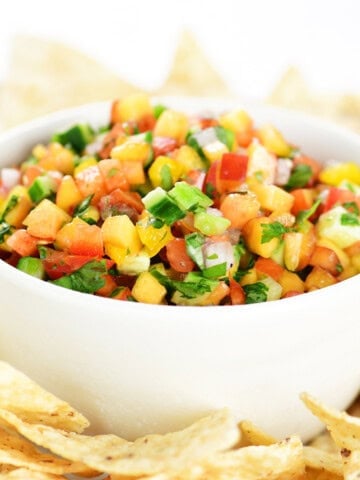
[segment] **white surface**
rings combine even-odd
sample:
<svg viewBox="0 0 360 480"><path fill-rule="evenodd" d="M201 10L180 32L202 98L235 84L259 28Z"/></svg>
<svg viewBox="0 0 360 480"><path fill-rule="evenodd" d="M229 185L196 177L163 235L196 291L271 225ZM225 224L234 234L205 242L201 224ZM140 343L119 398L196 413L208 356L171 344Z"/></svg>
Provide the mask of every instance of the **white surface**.
<svg viewBox="0 0 360 480"><path fill-rule="evenodd" d="M80 49L96 58L129 80L143 87L153 88L159 86L164 80L172 58L179 33L184 26L191 29L208 57L228 82L233 91L243 97L259 99L265 98L281 75L289 65L296 65L301 69L312 86L322 92L340 92L351 91L360 93L360 31L359 27L360 5L359 0L219 0L139 0L132 2L121 0L102 0L98 2L85 2L78 0L66 0L56 3L46 0L13 0L3 5L0 18L0 80L5 77L11 37L19 33L30 34L53 38Z"/></svg>
<svg viewBox="0 0 360 480"><path fill-rule="evenodd" d="M360 275L336 285L304 295L262 304L227 307L182 307L154 306L105 299L60 288L29 276L0 261L1 312L0 319L0 357L18 367L51 391L75 406L89 418L95 432L109 431L131 438L150 432L164 432L180 428L212 410L228 406L239 419L250 419L274 435L282 437L290 433L300 433L305 441L322 428L300 402L298 394L307 391L337 408L346 408L358 392L360 381L359 317L360 301L359 293ZM281 129L289 140L302 145L306 151L323 160L334 156L340 160L358 157L360 138L354 134L317 120L272 109L249 107L249 111L261 123L271 120ZM1 168L9 158L20 160L31 145L70 123L85 120L102 124L107 117L109 105L100 105L53 115L0 136ZM190 108L192 102L188 99L181 106ZM201 102L193 109L200 110L206 101ZM181 107L179 98L173 106Z"/></svg>

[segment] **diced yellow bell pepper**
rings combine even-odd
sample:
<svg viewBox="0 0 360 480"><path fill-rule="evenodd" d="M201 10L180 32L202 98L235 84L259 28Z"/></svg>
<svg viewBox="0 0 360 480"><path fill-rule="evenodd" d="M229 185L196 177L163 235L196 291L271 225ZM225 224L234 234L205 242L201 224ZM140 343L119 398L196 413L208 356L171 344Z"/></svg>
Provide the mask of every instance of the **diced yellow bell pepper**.
<svg viewBox="0 0 360 480"><path fill-rule="evenodd" d="M245 275L243 275L240 281L241 286L242 286L255 283L257 282L257 272L255 268L251 268L253 269L249 269Z"/></svg>
<svg viewBox="0 0 360 480"><path fill-rule="evenodd" d="M151 182L154 187L161 187L166 189L170 188L179 179L183 172L183 168L182 164L175 160L169 157L163 156L158 156L149 168L148 173ZM171 184L168 185L168 179L165 175L165 168L171 176Z"/></svg>
<svg viewBox="0 0 360 480"><path fill-rule="evenodd" d="M146 142L136 142L128 140L119 145L115 146L111 151L111 158L116 159L120 161L137 161L142 162L143 165L147 163L150 157L151 153L151 145Z"/></svg>
<svg viewBox="0 0 360 480"><path fill-rule="evenodd" d="M150 101L149 96L143 93L135 93L129 95L114 103L112 115L113 121L120 122L134 121L138 121L147 116L152 115L153 111Z"/></svg>
<svg viewBox="0 0 360 480"><path fill-rule="evenodd" d="M160 116L157 121L153 132L155 136L169 137L175 139L179 145L184 143L186 135L188 131L189 127L188 117L184 114L170 109L166 109Z"/></svg>
<svg viewBox="0 0 360 480"><path fill-rule="evenodd" d="M339 163L335 165L329 166L325 168L320 172L319 176L319 180L323 183L330 185L335 186L339 185L342 181L347 180L356 184L360 185L360 166L353 162L348 162L344 163Z"/></svg>
<svg viewBox="0 0 360 480"><path fill-rule="evenodd" d="M118 265L120 265L124 260L127 254L127 248L120 246L116 246L112 244L108 243L105 243L104 248L106 255L107 255Z"/></svg>
<svg viewBox="0 0 360 480"><path fill-rule="evenodd" d="M89 167L99 164L96 158L94 157L88 157L81 161L81 162L74 170L74 176L76 176L76 175Z"/></svg>
<svg viewBox="0 0 360 480"><path fill-rule="evenodd" d="M65 211L69 213L71 209L72 209L81 202L82 196L75 182L73 177L69 175L65 175L62 179L57 191L56 196L56 205Z"/></svg>
<svg viewBox="0 0 360 480"><path fill-rule="evenodd" d="M199 155L193 148L188 145L182 145L179 149L175 156L176 161L183 166L183 172L188 173L189 171L198 169L200 170L205 168L204 162Z"/></svg>
<svg viewBox="0 0 360 480"><path fill-rule="evenodd" d="M265 147L269 151L281 157L286 157L290 155L291 151L291 147L285 140L280 132L275 128L271 125L265 125L257 131L257 135L261 142Z"/></svg>
<svg viewBox="0 0 360 480"><path fill-rule="evenodd" d="M251 118L246 111L242 110L236 110L224 114L219 117L219 122L221 126L232 131L236 134L244 133L245 132L252 128L252 123L253 123Z"/></svg>
<svg viewBox="0 0 360 480"><path fill-rule="evenodd" d="M135 254L139 252L142 246L142 244L135 226L127 215L117 215L115 216L107 217L101 227L105 249L109 245L126 248L129 255L130 254Z"/></svg>
<svg viewBox="0 0 360 480"><path fill-rule="evenodd" d="M32 202L28 193L27 189L23 186L18 185L11 189L5 201L3 202L0 214L2 215L6 213L3 219L5 222L14 227L18 228L22 225L23 221L30 211L32 207Z"/></svg>
<svg viewBox="0 0 360 480"><path fill-rule="evenodd" d="M138 233L141 241L145 247L146 252L152 257L156 255L169 241L173 239L170 226L164 225L160 228L156 228L150 223L148 215L143 215L143 217L137 222L136 227Z"/></svg>
<svg viewBox="0 0 360 480"><path fill-rule="evenodd" d="M166 292L165 287L161 285L157 279L149 272L142 272L138 277L132 289L132 295L138 302L152 304L161 304L165 298Z"/></svg>

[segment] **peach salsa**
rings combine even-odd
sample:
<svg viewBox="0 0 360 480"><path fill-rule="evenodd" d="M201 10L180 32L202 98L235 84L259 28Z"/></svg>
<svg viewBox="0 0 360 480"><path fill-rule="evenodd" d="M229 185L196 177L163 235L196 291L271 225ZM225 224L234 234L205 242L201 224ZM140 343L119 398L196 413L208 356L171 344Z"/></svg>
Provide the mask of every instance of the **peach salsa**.
<svg viewBox="0 0 360 480"><path fill-rule="evenodd" d="M152 105L147 95L135 94L112 103L109 125L96 129L87 124L77 124L54 134L48 144L37 144L20 166L1 168L0 177L0 258L23 272L61 287L114 299L165 305L241 305L287 298L334 284L360 273L360 166L355 163L332 163L324 166L302 152L300 146L291 145L273 125L256 126L246 111L240 109L217 115L188 115L159 104Z"/></svg>

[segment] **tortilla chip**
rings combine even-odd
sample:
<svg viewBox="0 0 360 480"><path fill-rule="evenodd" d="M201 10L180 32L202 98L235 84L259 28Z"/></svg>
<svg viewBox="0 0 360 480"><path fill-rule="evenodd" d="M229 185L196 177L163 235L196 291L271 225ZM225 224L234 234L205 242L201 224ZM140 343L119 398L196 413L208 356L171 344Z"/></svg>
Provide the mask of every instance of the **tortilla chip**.
<svg viewBox="0 0 360 480"><path fill-rule="evenodd" d="M17 467L23 467L47 473L59 475L68 473L89 472L89 468L82 464L78 463L74 463L70 461L56 457L54 455L38 451L34 445L27 440L12 432L0 428L0 463Z"/></svg>
<svg viewBox="0 0 360 480"><path fill-rule="evenodd" d="M221 77L210 63L194 37L191 33L185 30L183 31L176 50L172 66L169 75L164 84L156 93L158 95L178 95L209 96L226 97L231 95L229 88Z"/></svg>
<svg viewBox="0 0 360 480"><path fill-rule="evenodd" d="M120 475L148 475L165 471L182 469L195 462L212 456L216 453L227 449L234 445L238 439L239 433L236 423L227 410L222 410L200 420L183 430L165 435L150 435L140 438L134 442L129 442L114 435L100 435L92 437L54 429L48 426L28 424L12 413L5 410L0 410L0 417L24 436L38 445L47 449L58 455L76 462L81 462L95 470Z"/></svg>
<svg viewBox="0 0 360 480"><path fill-rule="evenodd" d="M294 436L276 444L269 446L251 446L216 454L190 467L177 472L167 472L146 478L149 480L263 480L289 480L297 478L304 473L304 465L302 453L302 444L299 438ZM116 480L118 478L111 476L112 480Z"/></svg>
<svg viewBox="0 0 360 480"><path fill-rule="evenodd" d="M336 446L328 431L325 431L310 441L309 446L311 446L330 453L333 453L338 451Z"/></svg>
<svg viewBox="0 0 360 480"><path fill-rule="evenodd" d="M277 439L276 439L262 430L251 422L249 421L242 421L239 426L241 433L241 437L240 446L257 445L261 445L265 446L267 445L271 445L277 442Z"/></svg>
<svg viewBox="0 0 360 480"><path fill-rule="evenodd" d="M23 468L19 468L11 471L7 473L0 473L0 480L66 480L65 477L31 470Z"/></svg>
<svg viewBox="0 0 360 480"><path fill-rule="evenodd" d="M308 394L304 393L301 398L309 410L325 424L338 448L351 451L354 450L360 450L360 419L358 418L352 417L345 412L341 412L335 409L329 408L313 397Z"/></svg>
<svg viewBox="0 0 360 480"><path fill-rule="evenodd" d="M290 108L301 109L312 108L313 104L312 96L308 86L301 72L296 67L290 67L283 75L268 98L268 102L275 105Z"/></svg>
<svg viewBox="0 0 360 480"><path fill-rule="evenodd" d="M338 452L334 453L326 452L317 448L309 446L304 446L304 457L306 466L314 469L321 470L326 470L326 471L336 475L341 476L343 472L343 466L341 457Z"/></svg>
<svg viewBox="0 0 360 480"><path fill-rule="evenodd" d="M138 88L118 78L118 76L97 62L78 51L53 41L27 36L17 36L13 42L10 60L9 74L0 93L0 101L1 121L6 128L30 119L59 109L96 101L109 100L140 91Z"/></svg>
<svg viewBox="0 0 360 480"><path fill-rule="evenodd" d="M22 420L29 423L42 423L69 431L82 432L89 424L88 420L81 414L71 407L69 404L46 391L22 373L6 363L0 361L0 408L6 409L14 413Z"/></svg>

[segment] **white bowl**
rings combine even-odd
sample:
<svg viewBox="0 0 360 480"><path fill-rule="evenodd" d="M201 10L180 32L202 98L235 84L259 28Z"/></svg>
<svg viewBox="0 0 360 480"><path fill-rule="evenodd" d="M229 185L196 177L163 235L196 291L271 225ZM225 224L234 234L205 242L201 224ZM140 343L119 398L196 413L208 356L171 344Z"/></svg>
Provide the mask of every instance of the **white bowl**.
<svg viewBox="0 0 360 480"><path fill-rule="evenodd" d="M298 398L300 392L307 391L338 408L346 408L356 395L360 384L360 314L359 275L336 285L312 293L268 303L228 307L196 307L156 306L111 300L67 290L33 278L0 261L1 312L0 317L0 356L82 411L90 419L93 432L113 432L131 439L150 432L165 432L183 427L193 420L218 408L229 407L239 419L249 419L276 436L298 433L306 440L323 428L305 409ZM301 146L305 152L321 160L331 159L360 161L360 137L330 124L295 113L262 106L249 106L248 110L258 123L270 122L277 126L289 140ZM53 132L81 120L100 126L108 121L109 104L94 104L57 113L21 126L0 136L0 166L11 165L24 159L34 144L48 139ZM165 103L187 111L196 112L209 107L216 110L235 107L231 102L185 99L167 99Z"/></svg>

